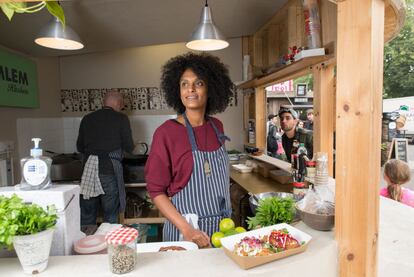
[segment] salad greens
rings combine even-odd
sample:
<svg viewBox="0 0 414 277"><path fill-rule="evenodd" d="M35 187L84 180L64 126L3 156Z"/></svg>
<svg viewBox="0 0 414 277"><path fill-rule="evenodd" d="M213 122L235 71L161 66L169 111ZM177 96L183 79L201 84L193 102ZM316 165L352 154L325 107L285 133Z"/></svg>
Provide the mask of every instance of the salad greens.
<svg viewBox="0 0 414 277"><path fill-rule="evenodd" d="M264 227L280 223L290 223L293 219L295 214L294 201L292 198L283 198L271 197L269 198L261 199L256 210L256 215L253 217L248 217L247 223L249 229L254 229L257 227Z"/></svg>
<svg viewBox="0 0 414 277"><path fill-rule="evenodd" d="M34 234L48 229L54 226L57 221L56 209L54 205L48 207L46 212L42 207L35 204L29 204L22 202L24 201L15 194L9 198L4 196L0 196L0 245L4 245L11 249L13 241L13 237L17 235L25 235Z"/></svg>

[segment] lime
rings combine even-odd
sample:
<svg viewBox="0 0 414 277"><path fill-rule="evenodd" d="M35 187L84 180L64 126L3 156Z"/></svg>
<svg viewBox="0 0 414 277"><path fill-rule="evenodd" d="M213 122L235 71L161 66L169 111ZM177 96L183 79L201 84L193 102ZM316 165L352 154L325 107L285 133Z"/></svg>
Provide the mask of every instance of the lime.
<svg viewBox="0 0 414 277"><path fill-rule="evenodd" d="M221 232L225 233L229 231L234 229L235 228L235 224L233 220L230 218L224 218L220 221L219 226L219 228Z"/></svg>
<svg viewBox="0 0 414 277"><path fill-rule="evenodd" d="M214 247L219 248L222 246L221 243L220 239L226 236L225 235L225 234L221 232L215 232L211 237L211 241Z"/></svg>
<svg viewBox="0 0 414 277"><path fill-rule="evenodd" d="M235 230L237 233L243 233L247 231L246 229L240 226L238 227L236 227Z"/></svg>
<svg viewBox="0 0 414 277"><path fill-rule="evenodd" d="M233 229L229 231L224 233L225 237L233 235L238 234L235 229Z"/></svg>

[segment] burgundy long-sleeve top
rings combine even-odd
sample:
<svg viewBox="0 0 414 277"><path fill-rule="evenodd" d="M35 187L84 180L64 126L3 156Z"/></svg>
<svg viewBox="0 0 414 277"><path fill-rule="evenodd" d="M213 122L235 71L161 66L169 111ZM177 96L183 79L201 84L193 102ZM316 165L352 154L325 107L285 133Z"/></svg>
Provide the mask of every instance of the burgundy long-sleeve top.
<svg viewBox="0 0 414 277"><path fill-rule="evenodd" d="M164 194L170 197L182 190L187 184L193 170L193 162L191 146L186 127L175 120L168 120L161 125L154 133L149 157L146 163L145 172L145 178L147 185L147 190L151 198ZM210 120L197 127L193 127L197 145L199 150L204 151L214 151L221 147L211 123L212 120L219 131L223 134L223 125L218 119L210 117Z"/></svg>

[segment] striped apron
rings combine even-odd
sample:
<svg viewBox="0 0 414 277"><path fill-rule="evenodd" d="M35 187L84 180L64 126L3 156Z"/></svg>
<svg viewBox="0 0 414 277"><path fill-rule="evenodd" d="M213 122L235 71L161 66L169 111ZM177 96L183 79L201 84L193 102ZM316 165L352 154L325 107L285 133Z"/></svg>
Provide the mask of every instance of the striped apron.
<svg viewBox="0 0 414 277"><path fill-rule="evenodd" d="M192 173L188 183L183 189L170 199L180 214L197 214L199 218L198 223L199 228L210 236L215 232L219 230L219 223L222 218L231 216L230 188L229 175L229 162L227 153L224 145L225 139L229 139L225 135L220 133L212 120L207 119L211 124L215 132L217 138L221 146L218 150L212 151L200 151L197 146L193 129L184 112L183 115L192 149L192 155L194 163ZM178 241L180 232L172 223L167 220L164 225L163 236L163 241ZM204 167L205 159L209 161L211 173L207 176L204 171Z"/></svg>
<svg viewBox="0 0 414 277"><path fill-rule="evenodd" d="M125 186L123 176L123 169L122 165L123 153L122 149L111 151L108 155L111 161L113 166L114 174L116 178L118 188L120 205L119 208L119 213L121 213L125 211L126 203L126 197Z"/></svg>

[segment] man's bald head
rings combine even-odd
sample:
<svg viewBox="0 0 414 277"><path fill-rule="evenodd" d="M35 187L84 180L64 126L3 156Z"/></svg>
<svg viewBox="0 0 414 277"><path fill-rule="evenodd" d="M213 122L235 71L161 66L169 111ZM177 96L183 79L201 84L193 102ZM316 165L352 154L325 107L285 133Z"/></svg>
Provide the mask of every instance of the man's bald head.
<svg viewBox="0 0 414 277"><path fill-rule="evenodd" d="M123 97L121 93L115 90L111 90L106 93L104 99L104 106L108 106L112 108L116 111L120 112L123 106Z"/></svg>

